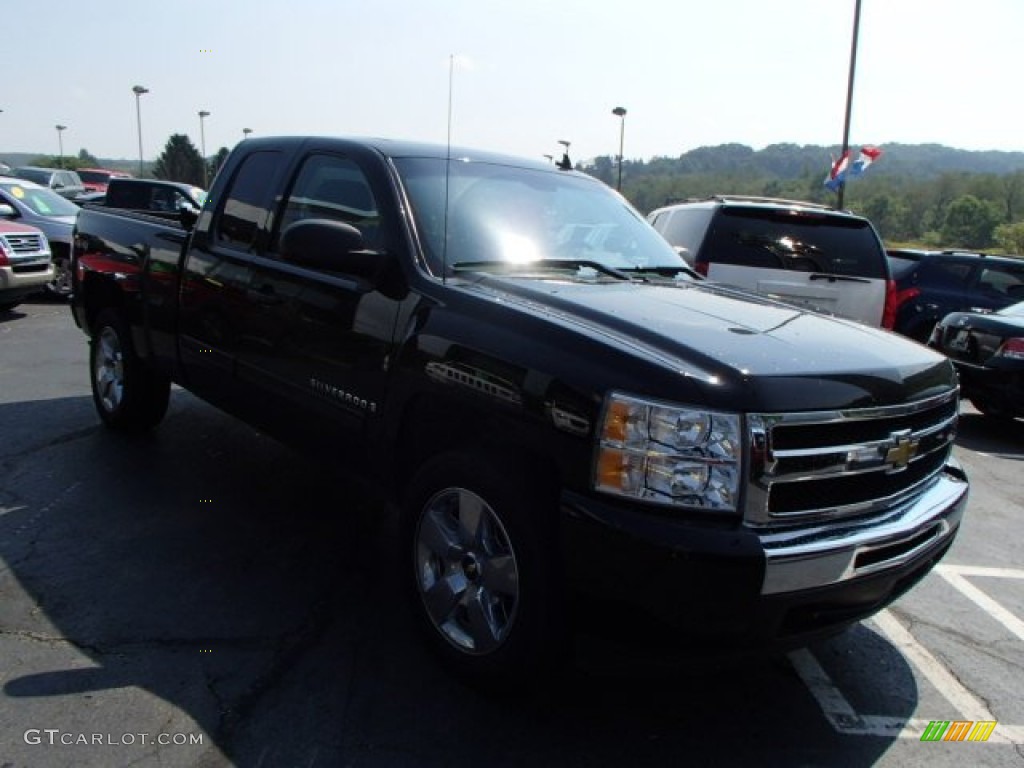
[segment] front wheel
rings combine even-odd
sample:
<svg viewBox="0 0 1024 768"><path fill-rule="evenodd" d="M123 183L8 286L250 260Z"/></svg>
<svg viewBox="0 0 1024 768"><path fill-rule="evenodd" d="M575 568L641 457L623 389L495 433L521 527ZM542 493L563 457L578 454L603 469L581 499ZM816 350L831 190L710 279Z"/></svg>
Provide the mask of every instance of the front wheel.
<svg viewBox="0 0 1024 768"><path fill-rule="evenodd" d="M51 295L64 298L70 296L72 288L71 281L70 260L66 257L55 257L53 258L54 274L54 278L46 284L46 290Z"/></svg>
<svg viewBox="0 0 1024 768"><path fill-rule="evenodd" d="M132 345L127 324L119 313L113 310L106 310L97 317L90 345L91 388L96 409L103 422L112 429L128 433L137 433L149 430L161 421L168 407L170 384L169 380L149 370L136 354Z"/></svg>
<svg viewBox="0 0 1024 768"><path fill-rule="evenodd" d="M429 643L449 669L469 682L487 688L511 688L537 681L563 655L566 627L560 601L561 581L556 568L555 505L547 493L527 487L513 472L499 473L494 462L466 454L447 454L428 462L416 475L405 508L405 538L410 556L414 607Z"/></svg>

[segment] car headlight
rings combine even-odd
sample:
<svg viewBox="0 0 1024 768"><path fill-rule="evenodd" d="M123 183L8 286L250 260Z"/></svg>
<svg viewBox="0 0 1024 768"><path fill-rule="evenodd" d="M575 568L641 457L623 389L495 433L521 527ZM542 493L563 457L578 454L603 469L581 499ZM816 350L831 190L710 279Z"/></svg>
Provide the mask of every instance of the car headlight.
<svg viewBox="0 0 1024 768"><path fill-rule="evenodd" d="M654 503L718 511L733 512L737 511L741 472L742 446L739 415L658 402L614 393L607 400L600 429L594 480L595 488L601 491Z"/></svg>

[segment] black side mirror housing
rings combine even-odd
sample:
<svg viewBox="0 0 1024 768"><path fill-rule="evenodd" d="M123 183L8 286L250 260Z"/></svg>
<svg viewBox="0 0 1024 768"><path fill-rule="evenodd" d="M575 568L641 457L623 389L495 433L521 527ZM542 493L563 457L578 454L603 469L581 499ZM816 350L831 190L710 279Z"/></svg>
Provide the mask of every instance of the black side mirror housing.
<svg viewBox="0 0 1024 768"><path fill-rule="evenodd" d="M365 281L367 290L376 289L393 298L400 298L406 290L400 267L393 254L367 249L362 233L354 226L340 221L324 219L307 219L290 224L281 234L279 252L284 261L309 268L348 275Z"/></svg>

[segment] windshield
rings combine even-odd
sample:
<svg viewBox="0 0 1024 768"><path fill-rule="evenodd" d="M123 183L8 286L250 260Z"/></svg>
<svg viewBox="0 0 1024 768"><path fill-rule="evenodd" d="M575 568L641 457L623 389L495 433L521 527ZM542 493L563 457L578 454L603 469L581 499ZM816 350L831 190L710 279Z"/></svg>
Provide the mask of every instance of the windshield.
<svg viewBox="0 0 1024 768"><path fill-rule="evenodd" d="M111 175L111 171L92 171L79 169L77 172L83 182L96 183L107 183Z"/></svg>
<svg viewBox="0 0 1024 768"><path fill-rule="evenodd" d="M613 270L686 269L683 260L624 199L596 180L564 173L458 160L448 163L444 159L398 158L395 162L411 202L413 213L431 271L439 275L446 267L449 272L459 265L512 264L592 263ZM446 165L450 167L448 193L449 209L446 223L445 204Z"/></svg>
<svg viewBox="0 0 1024 768"><path fill-rule="evenodd" d="M30 187L14 183L3 183L0 187L8 198L13 198L38 215L51 217L62 216L76 216L79 211L79 207L60 195L47 188Z"/></svg>
<svg viewBox="0 0 1024 768"><path fill-rule="evenodd" d="M49 185L50 178L52 174L51 172L38 169L28 168L17 168L14 173L18 177L26 179L45 186Z"/></svg>

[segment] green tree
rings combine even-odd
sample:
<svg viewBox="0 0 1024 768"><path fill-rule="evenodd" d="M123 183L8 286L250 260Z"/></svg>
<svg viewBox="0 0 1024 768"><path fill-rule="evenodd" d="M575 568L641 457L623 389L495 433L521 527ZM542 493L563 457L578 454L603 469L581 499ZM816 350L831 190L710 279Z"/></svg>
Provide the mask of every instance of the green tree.
<svg viewBox="0 0 1024 768"><path fill-rule="evenodd" d="M81 148L77 157L77 167L82 168L99 167L101 162L84 148Z"/></svg>
<svg viewBox="0 0 1024 768"><path fill-rule="evenodd" d="M941 231L943 241L950 246L976 249L990 246L993 241L993 234L1002 217L997 205L988 201L981 200L972 195L963 195L950 202Z"/></svg>
<svg viewBox="0 0 1024 768"><path fill-rule="evenodd" d="M169 139L163 151L154 164L152 172L154 177L158 179L181 182L201 187L203 183L203 159L200 154L187 135L181 134L173 134Z"/></svg>
<svg viewBox="0 0 1024 768"><path fill-rule="evenodd" d="M1004 253L1019 255L1024 255L1024 221L1008 224L1002 224L995 229L994 236L995 243Z"/></svg>
<svg viewBox="0 0 1024 768"><path fill-rule="evenodd" d="M228 148L222 146L212 158L210 158L208 165L209 179L211 183L217 172L227 158L230 152Z"/></svg>

